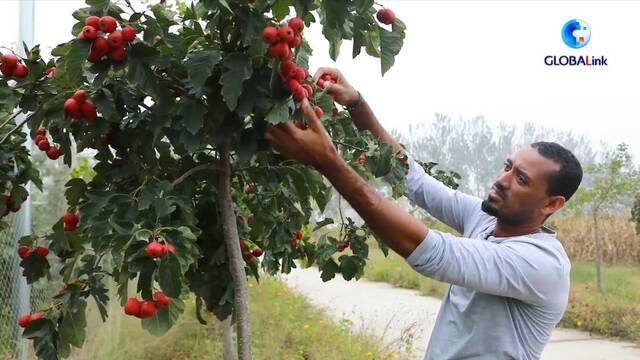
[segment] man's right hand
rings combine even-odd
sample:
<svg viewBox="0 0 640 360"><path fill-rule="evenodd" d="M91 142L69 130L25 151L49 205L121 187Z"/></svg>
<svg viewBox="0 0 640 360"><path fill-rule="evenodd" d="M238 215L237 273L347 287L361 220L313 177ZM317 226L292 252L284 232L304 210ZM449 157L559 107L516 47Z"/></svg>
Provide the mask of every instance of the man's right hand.
<svg viewBox="0 0 640 360"><path fill-rule="evenodd" d="M336 83L326 82L324 84L324 88L330 93L334 94L335 98L335 101L344 106L351 104L358 101L360 95L346 79L342 73L338 69L332 68L320 68L316 73L313 80L315 84L323 75L329 74L334 79Z"/></svg>

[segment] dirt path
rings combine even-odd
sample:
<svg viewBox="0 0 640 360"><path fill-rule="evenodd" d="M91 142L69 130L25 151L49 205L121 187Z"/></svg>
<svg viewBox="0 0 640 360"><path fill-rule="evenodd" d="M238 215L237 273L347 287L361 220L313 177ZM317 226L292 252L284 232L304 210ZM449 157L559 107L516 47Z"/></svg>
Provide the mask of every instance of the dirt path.
<svg viewBox="0 0 640 360"><path fill-rule="evenodd" d="M368 331L376 335L393 351L409 355L416 359L422 359L441 301L434 298L421 296L417 291L395 288L388 284L362 279L356 282L346 282L340 276L327 283L323 283L316 268L295 270L284 278L288 285L307 297L314 305L325 308L338 320L347 320L353 323L352 328L357 331ZM608 359L615 360L640 360L640 347L631 343L614 341L592 336L584 332L568 329L556 329L542 356L543 360L563 360L567 359L598 360Z"/></svg>

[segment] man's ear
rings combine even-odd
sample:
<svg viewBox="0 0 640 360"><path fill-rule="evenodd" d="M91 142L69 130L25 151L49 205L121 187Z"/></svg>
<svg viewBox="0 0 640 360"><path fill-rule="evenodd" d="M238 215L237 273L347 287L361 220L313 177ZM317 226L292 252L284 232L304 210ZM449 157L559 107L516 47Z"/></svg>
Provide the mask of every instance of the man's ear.
<svg viewBox="0 0 640 360"><path fill-rule="evenodd" d="M556 196L550 197L546 204L542 209L542 212L546 215L550 215L554 213L562 208L566 202L565 196L561 196L560 195Z"/></svg>

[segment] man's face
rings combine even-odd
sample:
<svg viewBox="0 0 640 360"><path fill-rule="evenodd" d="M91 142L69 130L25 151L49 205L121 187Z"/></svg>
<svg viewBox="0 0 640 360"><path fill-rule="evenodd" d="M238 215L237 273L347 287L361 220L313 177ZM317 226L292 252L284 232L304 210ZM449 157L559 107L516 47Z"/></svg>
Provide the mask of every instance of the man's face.
<svg viewBox="0 0 640 360"><path fill-rule="evenodd" d="M548 179L547 175L559 170L560 165L540 155L536 149L529 147L525 147L515 153L505 161L504 169L490 190L487 198L482 202L482 210L508 224L517 225L532 221L534 217L544 218L546 214L542 213L542 208L548 203L549 197L547 193Z"/></svg>

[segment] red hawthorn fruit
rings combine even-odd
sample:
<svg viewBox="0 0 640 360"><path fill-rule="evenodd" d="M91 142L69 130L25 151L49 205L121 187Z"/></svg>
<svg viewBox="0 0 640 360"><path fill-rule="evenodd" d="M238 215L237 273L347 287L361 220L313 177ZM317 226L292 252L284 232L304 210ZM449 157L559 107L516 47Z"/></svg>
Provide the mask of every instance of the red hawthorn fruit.
<svg viewBox="0 0 640 360"><path fill-rule="evenodd" d="M82 115L80 105L76 99L70 98L65 101L64 106L64 111L67 116L73 119L80 119Z"/></svg>
<svg viewBox="0 0 640 360"><path fill-rule="evenodd" d="M247 184L248 185L245 185L244 189L244 193L248 195L248 194L252 194L253 192L253 190L251 186Z"/></svg>
<svg viewBox="0 0 640 360"><path fill-rule="evenodd" d="M333 81L333 79L331 75L329 74L324 74L321 78L325 81Z"/></svg>
<svg viewBox="0 0 640 360"><path fill-rule="evenodd" d="M92 63L96 63L100 61L104 55L105 54L100 54L99 52L95 51L92 49L89 53L89 54L86 60Z"/></svg>
<svg viewBox="0 0 640 360"><path fill-rule="evenodd" d="M93 27L96 30L100 30L100 17L96 16L90 16L85 19L85 25Z"/></svg>
<svg viewBox="0 0 640 360"><path fill-rule="evenodd" d="M129 315L138 316L139 316L140 313L141 303L138 299L134 298L129 298L125 304L124 309L125 314Z"/></svg>
<svg viewBox="0 0 640 360"><path fill-rule="evenodd" d="M144 302L143 302L140 308L140 310L139 317L145 319L143 318L148 318L153 316L157 313L157 308L156 304L152 301L146 301Z"/></svg>
<svg viewBox="0 0 640 360"><path fill-rule="evenodd" d="M302 130L307 130L308 128L307 124L302 122L297 122L296 121L295 126L298 128Z"/></svg>
<svg viewBox="0 0 640 360"><path fill-rule="evenodd" d="M57 147L53 146L47 151L47 154L48 158L52 160L56 160L60 157L61 153L59 149Z"/></svg>
<svg viewBox="0 0 640 360"><path fill-rule="evenodd" d="M111 139L109 134L101 134L100 137L100 141L102 145L106 146L111 144Z"/></svg>
<svg viewBox="0 0 640 360"><path fill-rule="evenodd" d="M28 253L30 256L30 249L28 246L22 245L18 248L18 251L17 251L20 258L21 259L25 259L27 256Z"/></svg>
<svg viewBox="0 0 640 360"><path fill-rule="evenodd" d="M300 87L295 89L293 93L293 98L295 102L301 102L305 97L306 99L306 91L301 85Z"/></svg>
<svg viewBox="0 0 640 360"><path fill-rule="evenodd" d="M332 110L332 114L333 116L337 116L339 112L337 108L338 107L334 107Z"/></svg>
<svg viewBox="0 0 640 360"><path fill-rule="evenodd" d="M297 230L295 234L296 241L297 240L298 240L302 239L303 235L303 232L301 230Z"/></svg>
<svg viewBox="0 0 640 360"><path fill-rule="evenodd" d="M286 86L289 91L293 94L297 89L302 88L301 83L294 79L288 79L285 83Z"/></svg>
<svg viewBox="0 0 640 360"><path fill-rule="evenodd" d="M366 156L363 154L361 154L358 158L357 160L358 164L363 165L364 165L366 160Z"/></svg>
<svg viewBox="0 0 640 360"><path fill-rule="evenodd" d="M37 129L36 134L37 135L41 135L45 136L47 132L47 130L45 128L41 127Z"/></svg>
<svg viewBox="0 0 640 360"><path fill-rule="evenodd" d="M119 48L116 48L112 49L109 53L109 57L114 61L119 62L123 61L126 57L126 52L123 46Z"/></svg>
<svg viewBox="0 0 640 360"><path fill-rule="evenodd" d="M248 221L251 222L255 219L254 215L252 214L250 214L247 218Z"/></svg>
<svg viewBox="0 0 640 360"><path fill-rule="evenodd" d="M78 35L78 38L82 39L91 40L95 40L97 37L97 31L94 27L90 26L84 26L81 31Z"/></svg>
<svg viewBox="0 0 640 360"><path fill-rule="evenodd" d="M254 248L256 249L253 249L251 253L252 253L253 257L259 257L261 256L263 252L262 249L258 248Z"/></svg>
<svg viewBox="0 0 640 360"><path fill-rule="evenodd" d="M56 67L50 67L46 69L46 75L51 78L55 76L57 69L56 71Z"/></svg>
<svg viewBox="0 0 640 360"><path fill-rule="evenodd" d="M38 312L33 314L32 314L30 318L30 321L33 321L38 320L44 318L44 313L40 312Z"/></svg>
<svg viewBox="0 0 640 360"><path fill-rule="evenodd" d="M325 82L325 80L321 78L319 78L316 83L320 88L324 88Z"/></svg>
<svg viewBox="0 0 640 360"><path fill-rule="evenodd" d="M287 43L291 41L295 35L295 34L292 28L288 26L283 26L278 29L278 37L281 42Z"/></svg>
<svg viewBox="0 0 640 360"><path fill-rule="evenodd" d="M240 223L244 222L244 218L243 215L238 214L236 217L237 222L241 222Z"/></svg>
<svg viewBox="0 0 640 360"><path fill-rule="evenodd" d="M301 68L297 68L294 77L294 79L300 82L304 81L306 77L306 73L305 69Z"/></svg>
<svg viewBox="0 0 640 360"><path fill-rule="evenodd" d="M276 43L278 40L278 29L272 26L268 26L263 29L261 35L264 42L271 45Z"/></svg>
<svg viewBox="0 0 640 360"><path fill-rule="evenodd" d="M164 246L164 252L170 252L174 254L176 253L176 250L174 246L170 243L165 243Z"/></svg>
<svg viewBox="0 0 640 360"><path fill-rule="evenodd" d="M77 230L77 225L65 224L64 225L64 231L68 232L72 232Z"/></svg>
<svg viewBox="0 0 640 360"><path fill-rule="evenodd" d="M35 140L34 138L34 142L37 146L38 145L40 141L46 140L46 136L44 135L36 135Z"/></svg>
<svg viewBox="0 0 640 360"><path fill-rule="evenodd" d="M302 19L297 17L296 17L289 20L288 25L296 34L300 34L304 29L304 23Z"/></svg>
<svg viewBox="0 0 640 360"><path fill-rule="evenodd" d="M159 309L162 309L167 307L171 305L172 303L172 298L167 296L163 293L163 292L159 291L155 293L156 304Z"/></svg>
<svg viewBox="0 0 640 360"><path fill-rule="evenodd" d="M165 249L163 245L157 241L152 241L154 242L149 243L146 248L146 253L148 257L153 258L157 258L161 257L164 253Z"/></svg>
<svg viewBox="0 0 640 360"><path fill-rule="evenodd" d="M25 328L27 327L31 320L31 315L29 314L25 315L23 315L19 317L18 322L19 326L23 328Z"/></svg>
<svg viewBox="0 0 640 360"><path fill-rule="evenodd" d="M290 59L291 51L287 43L283 42L279 42L274 44L269 48L269 56L273 58L276 58L282 61L285 61Z"/></svg>
<svg viewBox="0 0 640 360"><path fill-rule="evenodd" d="M13 74L15 67L11 67L6 64L7 63L2 63L0 66L0 71L5 77L9 77L13 76Z"/></svg>
<svg viewBox="0 0 640 360"><path fill-rule="evenodd" d="M124 39L121 31L114 31L109 35L107 39L109 46L113 49L122 48L124 44Z"/></svg>
<svg viewBox="0 0 640 360"><path fill-rule="evenodd" d="M100 30L106 33L111 33L116 30L117 23L116 19L110 16L104 16L100 18L99 23Z"/></svg>
<svg viewBox="0 0 640 360"><path fill-rule="evenodd" d="M154 40L157 41L163 40L161 39L163 38L159 35L155 35L157 36L154 36Z"/></svg>
<svg viewBox="0 0 640 360"><path fill-rule="evenodd" d="M34 253L44 258L49 254L49 249L45 247L41 246L38 246L34 251Z"/></svg>
<svg viewBox="0 0 640 360"><path fill-rule="evenodd" d="M241 239L239 242L240 243L240 247L243 251L246 247L247 249L247 245L246 241Z"/></svg>
<svg viewBox="0 0 640 360"><path fill-rule="evenodd" d="M297 69L298 69L296 64L290 61L283 61L280 67L280 74L286 79L292 78L296 75Z"/></svg>
<svg viewBox="0 0 640 360"><path fill-rule="evenodd" d="M389 25L394 23L396 19L396 15L395 14L392 10L387 8L383 8L378 11L376 16L378 20L379 21L384 24Z"/></svg>
<svg viewBox="0 0 640 360"><path fill-rule="evenodd" d="M63 216L63 221L66 225L67 224L75 226L78 224L80 219L78 215L77 214L68 212Z"/></svg>
<svg viewBox="0 0 640 360"><path fill-rule="evenodd" d="M125 26L121 31L123 40L128 42L132 42L135 40L136 36L136 32L134 28L130 26Z"/></svg>
<svg viewBox="0 0 640 360"><path fill-rule="evenodd" d="M308 84L302 84L302 88L304 89L307 98L311 97L313 95L313 91L312 87Z"/></svg>
<svg viewBox="0 0 640 360"><path fill-rule="evenodd" d="M13 76L16 78L23 78L27 76L29 71L27 67L26 66L22 64L18 64L15 68L13 72Z"/></svg>
<svg viewBox="0 0 640 360"><path fill-rule="evenodd" d="M75 100L79 103L82 103L86 101L87 100L87 96L86 91L82 90L77 90L73 95L71 98Z"/></svg>
<svg viewBox="0 0 640 360"><path fill-rule="evenodd" d="M290 242L291 247L294 249L297 247L297 240L295 239L291 239Z"/></svg>
<svg viewBox="0 0 640 360"><path fill-rule="evenodd" d="M7 69L13 70L18 64L18 59L16 55L14 54L8 53L10 54L5 54L1 56L0 57L0 63L1 63L7 67Z"/></svg>
<svg viewBox="0 0 640 360"><path fill-rule="evenodd" d="M82 103L81 108L82 118L84 118L87 122L91 123L95 121L97 117L97 113L95 105L91 102L89 101L85 101L87 102Z"/></svg>
<svg viewBox="0 0 640 360"><path fill-rule="evenodd" d="M100 36L96 38L92 45L91 52L95 52L100 57L107 55L110 49L109 44L106 38Z"/></svg>
<svg viewBox="0 0 640 360"><path fill-rule="evenodd" d="M48 141L49 140L43 139L45 140L42 140L37 143L37 147L42 151L46 151L45 152L49 150L51 146L50 145Z"/></svg>
<svg viewBox="0 0 640 360"><path fill-rule="evenodd" d="M246 261L250 261L253 257L253 256L252 252L248 251L243 253L243 259Z"/></svg>
<svg viewBox="0 0 640 360"><path fill-rule="evenodd" d="M314 107L314 111L316 115L318 118L322 118L322 117L324 114L323 110L320 107L316 106Z"/></svg>
<svg viewBox="0 0 640 360"><path fill-rule="evenodd" d="M294 35L294 36L288 43L288 44L290 47L291 48L295 48L299 47L302 43L302 38L298 35Z"/></svg>

